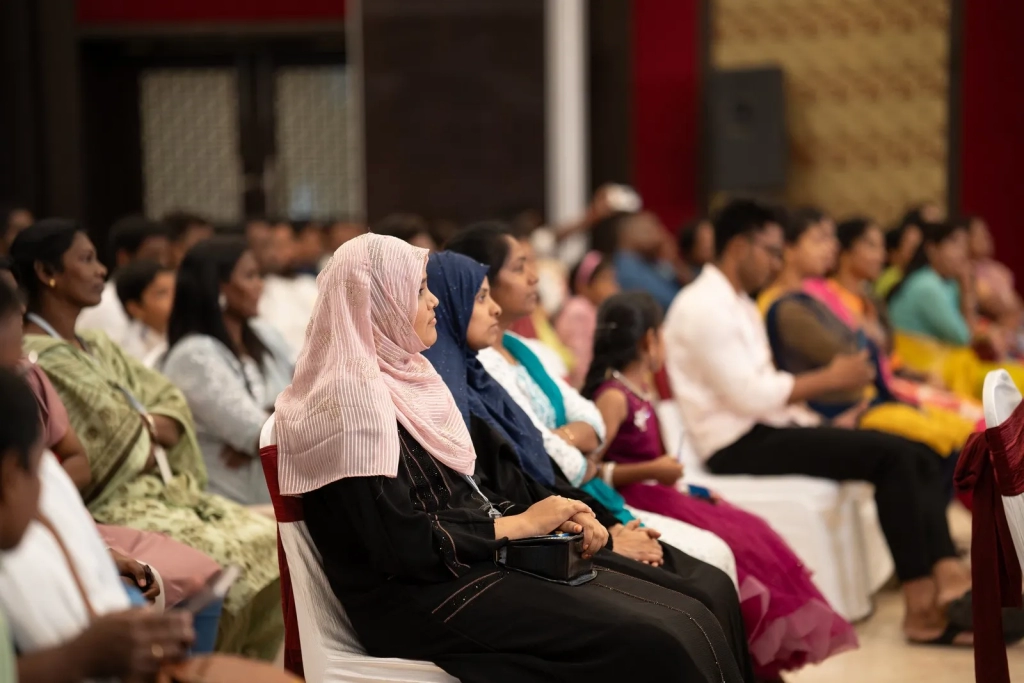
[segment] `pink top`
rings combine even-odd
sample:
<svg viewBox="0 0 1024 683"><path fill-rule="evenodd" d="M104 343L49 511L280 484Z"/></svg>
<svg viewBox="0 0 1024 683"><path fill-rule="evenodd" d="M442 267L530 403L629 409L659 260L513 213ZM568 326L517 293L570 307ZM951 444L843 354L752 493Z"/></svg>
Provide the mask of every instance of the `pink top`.
<svg viewBox="0 0 1024 683"><path fill-rule="evenodd" d="M578 388L582 386L592 360L593 350L593 340L597 319L597 309L590 300L578 295L572 297L564 304L555 324L555 329L563 343L572 351L576 362L569 374L570 384Z"/></svg>
<svg viewBox="0 0 1024 683"><path fill-rule="evenodd" d="M278 470L281 495L300 495L345 477L396 476L400 460L400 442L397 426L400 422L433 457L459 473L470 474L474 471L475 455L466 424L444 381L421 352L426 348L412 327L418 311L428 252L392 237L366 233L341 245L317 280L318 294L302 350L297 361L292 384L276 400L276 430L279 454Z"/></svg>
<svg viewBox="0 0 1024 683"><path fill-rule="evenodd" d="M1001 263L992 259L981 259L975 262L975 276L979 295L993 295L1005 306L1012 305L1015 299L1015 286L1013 273L1008 267Z"/></svg>
<svg viewBox="0 0 1024 683"><path fill-rule="evenodd" d="M24 378L34 394L39 408L41 421L44 433L44 444L47 449L52 449L64 438L70 427L70 422L66 409L55 389L43 370L36 364L24 359L21 366L25 369Z"/></svg>

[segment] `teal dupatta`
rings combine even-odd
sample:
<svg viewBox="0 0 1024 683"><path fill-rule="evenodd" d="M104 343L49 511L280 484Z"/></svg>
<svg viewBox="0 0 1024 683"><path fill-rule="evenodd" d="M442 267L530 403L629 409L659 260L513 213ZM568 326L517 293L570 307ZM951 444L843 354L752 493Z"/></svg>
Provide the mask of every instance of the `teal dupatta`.
<svg viewBox="0 0 1024 683"><path fill-rule="evenodd" d="M503 337L503 344L505 348L527 372L549 401L555 413L555 430L567 424L566 408L561 390L556 382L548 373L540 359L523 340L512 334L506 332ZM599 478L594 478L579 487L585 491L611 512L621 523L626 524L636 518L626 508L625 500L617 491Z"/></svg>

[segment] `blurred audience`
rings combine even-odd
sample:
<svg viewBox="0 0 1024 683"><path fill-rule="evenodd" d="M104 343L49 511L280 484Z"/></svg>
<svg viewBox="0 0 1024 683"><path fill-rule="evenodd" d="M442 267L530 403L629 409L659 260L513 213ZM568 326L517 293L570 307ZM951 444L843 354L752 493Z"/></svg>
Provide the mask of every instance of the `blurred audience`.
<svg viewBox="0 0 1024 683"><path fill-rule="evenodd" d="M196 245L187 254L180 267L168 335L169 350L160 365L161 372L182 391L195 418L196 433L209 477L209 491L246 505L271 503L258 454L260 432L280 392L291 382L292 366L288 345L277 331L256 320L264 284L254 255L242 238L216 237Z"/></svg>
<svg viewBox="0 0 1024 683"><path fill-rule="evenodd" d="M211 222L205 218L197 214L179 210L170 212L162 218L162 222L169 232L171 241L169 258L171 266L176 268L191 247L203 240L213 236L214 228Z"/></svg>
<svg viewBox="0 0 1024 683"><path fill-rule="evenodd" d="M960 450L974 429L974 421L962 417L957 413L934 407L921 408L899 399L891 386L892 372L886 352L846 323L833 310L842 306L839 302L829 305L835 296L825 277L835 259L836 244L831 221L819 210L797 210L787 219L784 231L785 247L783 268L773 284L757 299L766 319L766 329L777 369L796 375L825 368L838 356L867 350L875 379L869 386L815 397L807 402L808 406L835 424L895 434L927 445L944 459ZM945 474L952 481L952 465Z"/></svg>
<svg viewBox="0 0 1024 683"><path fill-rule="evenodd" d="M590 247L590 232L598 222L616 212L636 212L642 208L642 199L631 187L615 184L604 184L595 191L583 215L576 219L552 226L544 226L541 212L530 209L523 209L513 215L510 220L513 229L520 235L528 235L534 249L541 259L553 259L569 265L579 262Z"/></svg>
<svg viewBox="0 0 1024 683"><path fill-rule="evenodd" d="M263 278L263 290L259 305L259 318L283 337L288 346L288 361L293 363L305 343L305 334L317 295L316 276L296 271L297 247L294 229L289 223L281 221L266 230L260 225L247 227L247 237L250 249L254 255Z"/></svg>
<svg viewBox="0 0 1024 683"><path fill-rule="evenodd" d="M328 260L338 248L350 240L366 232L366 226L360 222L350 219L335 219L328 221L323 235L325 252L320 262L320 271L325 267Z"/></svg>
<svg viewBox="0 0 1024 683"><path fill-rule="evenodd" d="M408 213L393 213L373 224L370 229L375 234L395 237L412 245L433 251L437 250L438 245L434 241L428 222L419 215Z"/></svg>
<svg viewBox="0 0 1024 683"><path fill-rule="evenodd" d="M923 213L934 213L920 208L909 210L894 228L888 231L885 236L887 255L887 266L875 282L875 290L879 297L886 298L896 284L902 280L906 269L916 253L922 241L922 226L924 222Z"/></svg>
<svg viewBox="0 0 1024 683"><path fill-rule="evenodd" d="M884 234L877 224L867 218L853 218L841 222L837 227L839 250L838 264L834 274L822 287L810 292L828 306L834 315L873 345L879 354L879 370L885 374L888 387L897 398L908 403L951 411L973 422L982 420L981 402L972 398L962 397L946 389L940 373L927 374L915 372L905 367L898 355L893 352L893 333L885 302L876 296L872 284L881 273L885 260Z"/></svg>
<svg viewBox="0 0 1024 683"><path fill-rule="evenodd" d="M702 218L687 223L680 230L678 236L678 264L676 268L677 280L684 286L694 280L700 274L702 267L714 259L714 230L710 221Z"/></svg>
<svg viewBox="0 0 1024 683"><path fill-rule="evenodd" d="M298 273L315 276L319 273L320 265L325 253L324 240L324 227L320 222L313 220L304 220L293 223L296 238L293 261L293 269Z"/></svg>
<svg viewBox="0 0 1024 683"><path fill-rule="evenodd" d="M19 232L33 223L34 219L32 212L23 205L13 202L0 202L0 255L8 253L10 245Z"/></svg>
<svg viewBox="0 0 1024 683"><path fill-rule="evenodd" d="M148 367L153 367L167 349L167 330L174 299L176 276L175 271L151 260L137 260L121 268L116 275L116 290L120 301L129 319L128 325L122 338L120 345L124 352L143 362Z"/></svg>
<svg viewBox="0 0 1024 683"><path fill-rule="evenodd" d="M784 233L774 212L755 202L739 200L728 203L714 219L716 258L675 300L665 320L665 338L669 376L693 446L712 472L723 474L774 475L798 474L842 481L865 480L874 484L878 512L902 585L906 611L903 627L906 637L913 642L971 642L970 624L953 624L947 615L950 604L968 598L971 574L959 559L948 529L945 492L939 462L927 446L886 434L821 426L820 418L799 404L838 392L865 389L874 379L867 351L837 354L826 367L796 375L775 368L761 315L750 295L764 288L780 270L785 250Z"/></svg>
<svg viewBox="0 0 1024 683"><path fill-rule="evenodd" d="M1024 386L1024 366L1004 360L1007 350L1000 330L988 328L980 323L972 267L969 257L969 235L965 226L952 223L927 223L923 228L923 242L905 270L905 277L889 292L888 303L890 318L895 329L895 350L910 368L920 373L940 375L945 385L960 395L980 398L985 375L993 369L1001 367L1009 372L1019 386Z"/></svg>
<svg viewBox="0 0 1024 683"><path fill-rule="evenodd" d="M82 493L90 512L99 523L163 532L220 562L240 565L243 571L226 598L217 648L270 660L275 656L283 634L277 562L273 559L277 538L273 522L205 490L206 474L191 415L183 395L166 378L128 356L101 331L75 332L75 323L82 310L100 303L106 272L85 232L74 222L50 218L33 225L17 236L10 251L18 281L27 296L25 349L48 376L66 408L73 428L82 440L91 471L91 480Z"/></svg>
<svg viewBox="0 0 1024 683"><path fill-rule="evenodd" d="M976 215L961 219L958 224L967 227L969 236L969 255L972 263L974 283L979 314L994 325L993 334L1005 334L1005 345L1009 353L1019 357L1024 351L1024 302L1015 288L1014 275L1008 267L994 259L995 247L992 236L984 220Z"/></svg>
<svg viewBox="0 0 1024 683"><path fill-rule="evenodd" d="M597 307L606 299L619 291L613 260L595 250L587 253L581 261L570 273L569 284L573 296L565 302L555 320L555 328L561 340L573 354L574 364L569 374L570 384L577 389L581 389L591 360L593 339L597 316Z"/></svg>
<svg viewBox="0 0 1024 683"><path fill-rule="evenodd" d="M663 308L667 308L681 287L674 270L675 244L664 226L654 214L649 212L638 212L634 213L619 211L597 222L591 230L591 248L613 259L619 284L623 290L639 290L649 292Z"/></svg>

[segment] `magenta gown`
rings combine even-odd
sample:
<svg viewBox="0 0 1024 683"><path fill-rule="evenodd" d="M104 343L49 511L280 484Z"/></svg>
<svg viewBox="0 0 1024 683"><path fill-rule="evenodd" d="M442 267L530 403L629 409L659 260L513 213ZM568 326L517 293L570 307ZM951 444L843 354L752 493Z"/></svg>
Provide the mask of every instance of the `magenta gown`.
<svg viewBox="0 0 1024 683"><path fill-rule="evenodd" d="M760 678L777 678L780 673L821 661L832 655L858 647L854 628L834 611L812 582L808 571L784 541L760 518L722 501L712 503L686 495L673 486L656 483L635 483L617 489L630 506L674 518L719 535L733 551L736 561L742 610L756 673ZM634 463L652 460L665 454L656 413L650 403L640 398L617 380L608 380L597 390L596 397L613 386L627 396L628 415L604 457L618 463Z"/></svg>

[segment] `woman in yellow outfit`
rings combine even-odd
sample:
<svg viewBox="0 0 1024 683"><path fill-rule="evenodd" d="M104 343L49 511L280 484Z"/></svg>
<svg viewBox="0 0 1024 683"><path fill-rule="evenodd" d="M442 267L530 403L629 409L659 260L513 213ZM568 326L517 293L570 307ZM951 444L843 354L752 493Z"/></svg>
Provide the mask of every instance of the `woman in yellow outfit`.
<svg viewBox="0 0 1024 683"><path fill-rule="evenodd" d="M968 254L968 234L965 226L941 223L923 226L924 239L901 282L890 292L888 308L892 322L897 331L894 337L895 350L909 367L920 372L938 374L951 390L961 395L980 398L984 379L988 372L1000 368L1008 371L1019 388L1024 386L1024 365L1012 362L990 362L979 357L976 349L989 346L987 355L999 358L997 347L987 343L979 323Z"/></svg>
<svg viewBox="0 0 1024 683"><path fill-rule="evenodd" d="M842 305L834 290L823 278L836 259L837 245L834 224L817 212L803 211L795 214L786 226L785 265L776 282L760 296L758 302L764 314L775 361L780 369L800 373L826 366L836 355L862 349L869 353L876 366L876 382L865 391L822 397L808 405L827 419L894 434L926 444L939 455L945 457L959 450L974 430L976 420L948 407L909 400L908 396L898 396L892 385L894 379L886 354L854 320L852 315L841 317L832 309L842 310ZM879 268L884 257L884 242L879 231Z"/></svg>
<svg viewBox="0 0 1024 683"><path fill-rule="evenodd" d="M836 229L840 250L837 267L832 277L824 283L824 290L809 284L805 289L828 306L832 312L852 329L863 333L888 359L894 373L888 381L889 387L898 398L910 403L946 409L974 421L983 420L982 404L978 399L947 390L941 372L916 371L908 367L901 356L894 352L892 331L884 302L874 297L871 284L881 270L884 258L882 229L868 219L856 218L842 222Z"/></svg>

